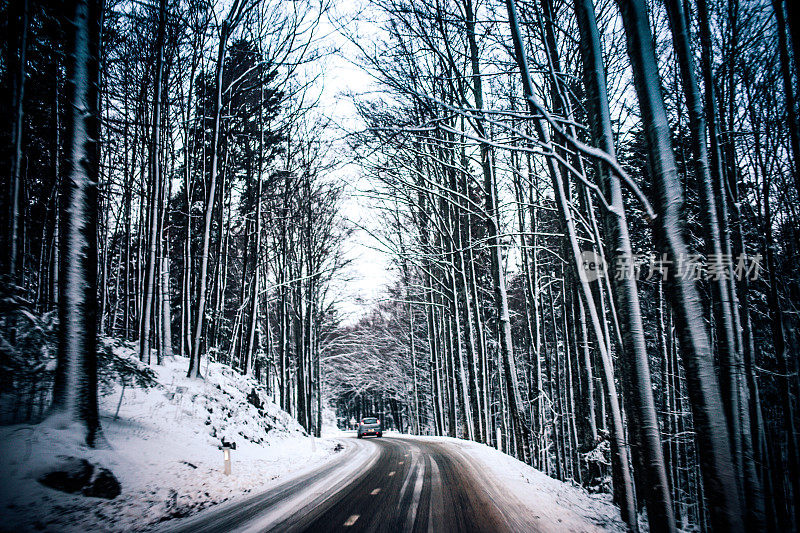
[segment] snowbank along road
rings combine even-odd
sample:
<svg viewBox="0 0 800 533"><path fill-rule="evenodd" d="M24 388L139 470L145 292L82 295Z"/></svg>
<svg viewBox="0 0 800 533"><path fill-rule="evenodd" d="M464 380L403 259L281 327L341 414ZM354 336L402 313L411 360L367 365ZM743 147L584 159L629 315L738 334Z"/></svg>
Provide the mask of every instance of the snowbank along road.
<svg viewBox="0 0 800 533"><path fill-rule="evenodd" d="M547 530L528 516L523 506L470 458L451 443L395 437L368 440L342 439L347 446L340 459L287 481L261 494L239 501L232 501L161 530L174 532L265 531L414 531L483 531L490 532Z"/></svg>

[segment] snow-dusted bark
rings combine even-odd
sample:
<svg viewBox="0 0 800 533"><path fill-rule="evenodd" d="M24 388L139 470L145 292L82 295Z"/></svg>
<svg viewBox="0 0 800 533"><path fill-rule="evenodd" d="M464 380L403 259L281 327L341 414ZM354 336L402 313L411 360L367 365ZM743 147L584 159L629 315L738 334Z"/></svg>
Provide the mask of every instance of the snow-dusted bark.
<svg viewBox="0 0 800 533"><path fill-rule="evenodd" d="M187 375L191 377L200 377L200 363L203 335L206 319L205 315L208 295L208 266L211 236L211 227L217 196L217 183L219 171L219 159L222 106L224 63L228 41L232 32L241 21L252 0L234 0L226 16L220 23L217 56L214 75L215 83L215 96L213 100L212 113L213 124L211 142L210 173L210 182L207 191L202 239L202 248L200 260L200 273L197 290L197 313L193 330L189 369Z"/></svg>
<svg viewBox="0 0 800 533"><path fill-rule="evenodd" d="M258 318L260 283L259 265L261 261L261 247L263 188L264 131L262 114L259 113L259 151L258 166L256 174L257 183L255 199L256 204L255 217L255 242L253 248L254 252L252 274L249 308L249 315L242 369L245 374L249 374L255 357L256 333ZM260 92L260 102L263 106L264 94L264 83L261 79ZM246 263L243 271L247 271Z"/></svg>
<svg viewBox="0 0 800 533"><path fill-rule="evenodd" d="M172 314L170 289L171 285L170 276L170 241L167 220L167 209L165 208L167 201L171 196L171 188L169 180L162 189L160 206L159 241L160 246L159 261L160 268L159 283L160 290L158 300L160 315L160 339L158 357L158 363L163 364L164 357L173 357L172 334Z"/></svg>
<svg viewBox="0 0 800 533"><path fill-rule="evenodd" d="M13 154L11 164L11 178L10 213L11 217L10 236L10 253L8 271L13 280L18 274L21 208L20 202L22 186L21 182L22 160L22 140L24 111L23 107L26 75L26 58L29 10L29 0L20 0L8 6L9 16L9 30L14 38L10 39L7 45L9 49L9 57L14 59L14 64L9 64L5 67L13 70L13 121L12 132Z"/></svg>
<svg viewBox="0 0 800 533"><path fill-rule="evenodd" d="M94 447L103 440L98 414L97 391L97 238L100 123L98 105L98 95L101 5L98 0L76 0L68 5L69 15L67 57L67 103L64 146L65 166L61 184L61 234L60 245L61 265L59 295L59 325L58 361L53 392L53 400L46 424L66 429L72 427L79 431L88 446Z"/></svg>
<svg viewBox="0 0 800 533"><path fill-rule="evenodd" d="M674 271L668 276L667 293L674 315L681 347L680 352L686 372L706 495L713 526L722 531L734 531L743 529L742 513L725 412L721 393L716 379L713 352L698 291L694 280L687 276L678 276ZM628 53L633 69L635 86L648 149L648 161L653 183L653 201L657 216L654 222L655 236L658 247L676 267L685 259L688 251L685 234L685 222L681 213L684 203L683 189L678 178L671 140L671 134L661 90L647 8L643 0L619 0L627 42Z"/></svg>
<svg viewBox="0 0 800 533"><path fill-rule="evenodd" d="M785 432L786 460L788 479L792 489L792 502L796 514L800 508L800 450L798 443L795 419L796 405L792 397L790 380L792 375L789 359L790 350L788 345L790 341L783 309L781 305L778 287L778 278L776 274L775 247L774 235L772 226L774 222L771 193L772 177L767 169L762 151L761 135L758 131L754 136L754 149L762 173L763 227L764 240L763 245L768 286L767 299L774 352L782 376L778 380L778 389L781 400L781 414ZM795 527L797 524L797 517L795 517ZM782 457L778 464L783 462Z"/></svg>
<svg viewBox="0 0 800 533"><path fill-rule="evenodd" d="M734 282L725 276L717 276L711 283L716 336L721 370L720 381L729 428L732 452L738 473L743 483L742 489L746 506L748 528L761 530L765 527L764 504L761 484L756 471L748 416L743 418L744 407L742 403L747 400L747 384L744 380L742 354L735 334L733 293L729 285ZM703 222L706 255L722 258L731 253L725 250L723 244L728 237L721 232L720 218L724 213L718 212L716 196L726 194L723 190L714 191L712 176L705 139L706 121L697 80L683 0L668 0L666 4L675 49L688 109L693 157L692 162L701 203L700 210ZM709 119L714 121L714 116L710 114Z"/></svg>
<svg viewBox="0 0 800 533"><path fill-rule="evenodd" d="M622 279L612 278L612 288L622 332L621 354L624 362L621 366L625 378L626 404L634 454L639 457L638 481L646 487L644 493L647 505L650 529L654 531L673 531L675 526L661 443L661 438L655 409L649 365L636 280L630 275ZM592 0L576 0L575 7L581 38L581 50L592 132L596 145L610 155L615 153L601 44ZM598 162L597 173L606 199L614 211L606 211L603 219L607 236L606 247L609 264L617 264L618 258L632 257L632 251L620 180L606 165Z"/></svg>
<svg viewBox="0 0 800 533"><path fill-rule="evenodd" d="M614 376L613 363L609 354L607 340L601 326L592 294L586 279L582 278L580 282L581 294L585 301L599 350L607 401L611 417L611 431L615 490L623 519L635 530L637 521L633 485L625 441L623 424ZM521 75L524 95L530 111L533 115L541 115L541 105L534 100L533 85L529 70L514 0L506 0L515 57ZM547 160L548 172L553 183L555 198L566 231L567 248L575 265L582 263L581 254L577 240L573 216L566 195L564 183L551 155ZM534 128L539 139L549 152L553 149L545 118L539 118L534 121Z"/></svg>
<svg viewBox="0 0 800 533"><path fill-rule="evenodd" d="M500 341L500 356L503 369L504 383L509 412L515 439L521 449L520 459L530 464L530 441L529 428L525 425L522 413L522 404L514 355L504 269L499 237L500 229L498 210L497 190L493 173L490 149L487 143L482 143L480 156L483 175L483 183L485 199L487 238L491 259L491 267ZM473 94L476 109L482 112L484 106L482 83L475 27L475 13L471 0L465 0L464 5L473 87ZM478 128L477 132L483 139L487 138L482 123L479 119L476 123Z"/></svg>
<svg viewBox="0 0 800 533"><path fill-rule="evenodd" d="M454 232L455 246L458 251L456 267L459 285L461 292L459 298L464 307L465 341L467 352L466 363L470 412L473 418L471 429L474 433L474 440L481 442L486 442L483 419L486 416L482 409L482 404L479 398L480 390L477 367L478 363L476 344L476 332L470 283L467 273L468 267L464 248L470 245L470 236L471 232L470 219L464 216L463 212L468 210L464 208L462 197L468 197L468 176L462 172L460 179L454 171L452 189L460 194L454 195L453 202L457 207L454 219L456 228ZM466 169L464 149L459 152L462 167Z"/></svg>
<svg viewBox="0 0 800 533"><path fill-rule="evenodd" d="M773 10L776 16L778 35L778 47L784 92L785 104L788 121L788 129L793 165L794 178L798 196L800 198L800 125L796 108L795 91L792 80L786 19L783 0L772 0ZM796 66L800 64L800 59L796 55L793 60L799 73L800 68ZM796 40L797 36L793 33L792 37ZM793 4L791 0L787 4ZM795 49L795 55L799 50Z"/></svg>
<svg viewBox="0 0 800 533"><path fill-rule="evenodd" d="M461 256L459 212L450 204L447 209L447 231L449 235L447 240L446 249L450 262L449 275L450 303L452 323L454 356L458 378L457 382L459 410L461 414L463 435L470 440L475 440L475 426L473 418L475 414L476 404L471 401L475 396L470 394L472 379L468 377L467 369L471 364L471 333L468 329L462 336L462 327L460 287L462 269L459 263ZM450 182L450 186L453 191L457 189L455 172L447 172ZM463 347L465 343L468 357L465 365ZM454 198L450 201L457 205L458 199ZM464 322L469 320L464 316Z"/></svg>
<svg viewBox="0 0 800 533"><path fill-rule="evenodd" d="M159 231L161 214L162 196L161 150L160 143L162 96L164 65L164 44L166 20L166 0L160 0L157 33L155 46L156 56L153 109L152 137L150 143L150 188L147 237L147 259L144 282L145 288L142 298L140 322L139 345L139 356L142 361L150 363L150 348L151 326L153 319L153 306L155 298L157 251L159 243Z"/></svg>
<svg viewBox="0 0 800 533"><path fill-rule="evenodd" d="M187 374L190 377L200 377L200 364L202 340L202 336L206 320L205 314L206 310L208 269L211 234L211 226L215 204L217 199L216 186L218 174L220 126L222 107L223 78L225 50L230 30L228 21L224 20L220 32L216 68L215 72L216 90L213 106L213 130L211 144L212 151L211 155L210 182L206 199L200 268L200 275L198 281L197 313L193 327L192 344L190 354L190 362Z"/></svg>
<svg viewBox="0 0 800 533"><path fill-rule="evenodd" d="M523 288L525 299L525 309L524 318L529 342L528 355L530 370L527 378L528 396L531 413L531 465L537 468L541 467L540 455L541 449L540 440L542 435L541 412L541 397L539 315L538 297L534 288L534 275L531 266L532 261L531 256L536 254L535 246L529 246L530 239L525 233L528 229L523 181L521 172L516 172L513 181L517 204L517 217L519 229L520 252L522 261ZM535 234L535 223L532 219L529 230ZM527 162L530 166L530 157ZM534 219L535 214L530 218ZM516 166L512 161L512 166Z"/></svg>

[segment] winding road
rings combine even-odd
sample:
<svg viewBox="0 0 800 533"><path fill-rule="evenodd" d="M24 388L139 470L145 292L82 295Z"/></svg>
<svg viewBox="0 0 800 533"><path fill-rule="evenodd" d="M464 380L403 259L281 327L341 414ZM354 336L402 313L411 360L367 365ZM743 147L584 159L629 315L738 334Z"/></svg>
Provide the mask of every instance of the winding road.
<svg viewBox="0 0 800 533"><path fill-rule="evenodd" d="M384 437L380 439L342 439L346 449L319 468L284 482L260 494L226 503L160 529L172 532L269 531L292 532L299 531L328 532L384 531L401 532L450 531L476 531L497 532L531 530L519 523L514 507L500 493L500 488L482 472L480 467L453 445L448 443L398 437Z"/></svg>

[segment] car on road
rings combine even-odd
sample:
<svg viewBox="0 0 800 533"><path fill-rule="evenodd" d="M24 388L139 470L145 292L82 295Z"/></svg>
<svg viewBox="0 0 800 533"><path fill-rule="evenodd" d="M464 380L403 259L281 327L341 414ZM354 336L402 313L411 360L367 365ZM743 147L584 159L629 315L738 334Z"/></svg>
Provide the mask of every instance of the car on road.
<svg viewBox="0 0 800 533"><path fill-rule="evenodd" d="M382 437L382 430L380 420L375 417L365 417L360 420L357 427L357 438L361 439L363 437L373 435L379 438Z"/></svg>

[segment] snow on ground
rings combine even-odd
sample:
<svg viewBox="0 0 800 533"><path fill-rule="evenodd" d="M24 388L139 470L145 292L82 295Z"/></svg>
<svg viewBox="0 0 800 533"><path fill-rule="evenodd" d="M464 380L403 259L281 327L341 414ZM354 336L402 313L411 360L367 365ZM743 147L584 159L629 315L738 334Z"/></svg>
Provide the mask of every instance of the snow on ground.
<svg viewBox="0 0 800 533"><path fill-rule="evenodd" d="M554 479L526 464L491 447L470 441L446 437L431 437L418 436L406 438L444 442L454 445L485 479L491 485L495 496L504 501L503 507L513 511L506 515L522 526L523 524L543 533L590 532L625 532L627 529L609 495L605 494L591 494L580 487Z"/></svg>
<svg viewBox="0 0 800 533"><path fill-rule="evenodd" d="M0 455L4 460L0 474L0 530L21 530L84 531L89 530L126 531L143 529L168 519L187 515L209 506L249 492L257 492L278 478L315 466L332 456L336 441L310 438L292 418L272 403L254 381L221 364L202 364L205 380L186 379L187 359L176 357L161 366L153 366L159 386L149 389L126 387L117 419L113 419L123 388L117 385L100 402L103 431L109 448L90 450L82 446L73 432L34 425L0 427ZM84 458L93 464L110 469L121 483L121 494L112 500L70 494L45 487L35 480L52 465L62 461L61 456ZM232 453L232 476L223 475L223 452L218 448L223 437L238 446ZM118 355L134 358L133 348L117 347Z"/></svg>

